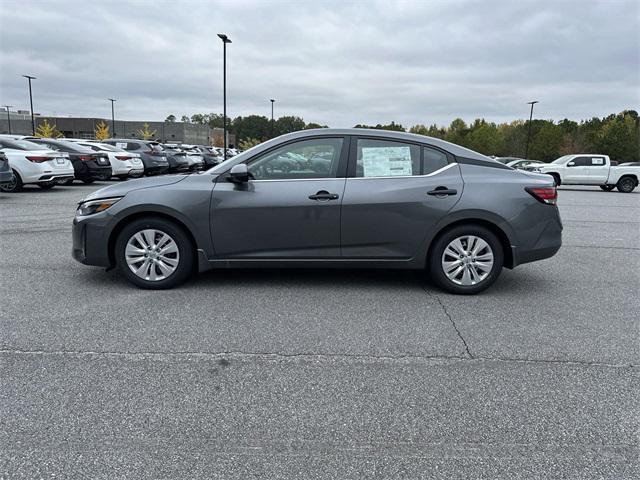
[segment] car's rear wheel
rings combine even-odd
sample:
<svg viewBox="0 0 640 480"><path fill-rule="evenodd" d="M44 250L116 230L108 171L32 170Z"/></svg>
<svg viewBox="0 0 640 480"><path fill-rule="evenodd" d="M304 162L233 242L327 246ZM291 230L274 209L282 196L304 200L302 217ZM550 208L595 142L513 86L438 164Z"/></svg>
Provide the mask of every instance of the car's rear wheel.
<svg viewBox="0 0 640 480"><path fill-rule="evenodd" d="M549 174L553 177L556 188L557 187L561 185L561 179L559 174L555 173L553 173Z"/></svg>
<svg viewBox="0 0 640 480"><path fill-rule="evenodd" d="M0 184L0 191L9 193L13 193L21 191L23 187L23 183L21 178L17 171L13 169L13 178L11 182Z"/></svg>
<svg viewBox="0 0 640 480"><path fill-rule="evenodd" d="M147 289L166 289L171 288L185 281L192 272L195 260L194 248L186 232L180 226L166 219L154 217L150 217L133 221L120 232L115 245L115 258L119 269L130 281L139 287Z"/></svg>
<svg viewBox="0 0 640 480"><path fill-rule="evenodd" d="M503 267L504 257L503 247L495 234L483 226L470 224L457 226L446 231L436 239L430 251L429 264L429 270L432 278L437 285L448 292L459 294L473 294L481 292L490 286L498 277Z"/></svg>
<svg viewBox="0 0 640 480"><path fill-rule="evenodd" d="M615 185L600 185L600 188L604 191L612 191L615 187Z"/></svg>
<svg viewBox="0 0 640 480"><path fill-rule="evenodd" d="M95 182L95 179L93 178L84 178L86 179L82 179L82 182L86 184L91 184Z"/></svg>
<svg viewBox="0 0 640 480"><path fill-rule="evenodd" d="M631 193L635 189L637 184L635 179L630 176L627 176L620 178L616 186L618 190L623 193Z"/></svg>

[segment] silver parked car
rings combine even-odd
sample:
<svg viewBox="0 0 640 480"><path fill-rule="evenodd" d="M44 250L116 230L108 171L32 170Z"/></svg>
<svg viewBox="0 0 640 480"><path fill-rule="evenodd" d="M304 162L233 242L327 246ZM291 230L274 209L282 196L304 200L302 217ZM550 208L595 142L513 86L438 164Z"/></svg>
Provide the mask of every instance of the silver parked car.
<svg viewBox="0 0 640 480"><path fill-rule="evenodd" d="M426 270L438 286L450 292L466 294L481 292L495 281L503 268L550 257L560 249L562 227L556 203L557 193L550 176L515 170L475 152L435 138L388 131L352 129L319 129L292 133L267 141L202 173L142 179L102 188L80 202L73 226L73 256L84 264L118 268L130 281L142 288L170 288L186 280L193 272L216 268L253 267L364 267ZM282 163L283 156L297 159L295 163Z"/></svg>

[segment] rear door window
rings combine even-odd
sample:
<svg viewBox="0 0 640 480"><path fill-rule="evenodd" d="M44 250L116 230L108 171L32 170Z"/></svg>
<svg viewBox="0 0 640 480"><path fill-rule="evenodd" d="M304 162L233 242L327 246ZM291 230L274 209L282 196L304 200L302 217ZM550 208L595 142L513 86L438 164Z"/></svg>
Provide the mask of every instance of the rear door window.
<svg viewBox="0 0 640 480"><path fill-rule="evenodd" d="M382 139L377 139L359 138L357 141L357 155L355 176L364 178L410 176L421 174L420 161L420 148L416 145L401 142Z"/></svg>
<svg viewBox="0 0 640 480"><path fill-rule="evenodd" d="M422 174L427 175L432 173L448 165L447 155L443 152L439 150L427 147L423 147L423 170Z"/></svg>

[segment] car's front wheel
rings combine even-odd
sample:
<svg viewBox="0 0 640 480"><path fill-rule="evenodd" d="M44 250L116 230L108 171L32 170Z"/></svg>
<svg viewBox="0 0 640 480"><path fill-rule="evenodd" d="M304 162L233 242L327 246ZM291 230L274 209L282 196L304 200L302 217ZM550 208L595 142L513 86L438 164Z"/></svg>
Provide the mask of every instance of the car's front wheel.
<svg viewBox="0 0 640 480"><path fill-rule="evenodd" d="M182 227L164 218L150 217L136 220L126 226L119 234L115 244L115 257L119 269L130 281L139 287L147 289L166 289L171 288L185 281L193 271L195 256L194 248L190 239Z"/></svg>
<svg viewBox="0 0 640 480"><path fill-rule="evenodd" d="M604 191L612 191L615 187L615 185L600 185L600 188Z"/></svg>
<svg viewBox="0 0 640 480"><path fill-rule="evenodd" d="M459 294L473 294L481 292L490 286L498 277L502 269L504 260L504 254L502 246L495 234L485 227L478 225L460 225L447 230L436 239L430 251L429 264L429 271L432 278L437 285L448 292Z"/></svg>

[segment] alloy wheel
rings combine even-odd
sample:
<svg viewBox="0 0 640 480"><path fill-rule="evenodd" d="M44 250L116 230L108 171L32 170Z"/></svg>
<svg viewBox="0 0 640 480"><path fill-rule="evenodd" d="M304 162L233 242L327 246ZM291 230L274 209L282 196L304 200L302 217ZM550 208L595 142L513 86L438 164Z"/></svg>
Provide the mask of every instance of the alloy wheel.
<svg viewBox="0 0 640 480"><path fill-rule="evenodd" d="M130 270L137 276L142 279L149 281L158 281L163 280L173 274L177 268L180 260L178 246L174 239L166 233L156 229L144 229L134 234L127 242L125 248L125 259Z"/></svg>
<svg viewBox="0 0 640 480"><path fill-rule="evenodd" d="M453 239L444 250L441 260L442 269L449 280L458 285L467 286L476 285L486 279L490 274L494 264L494 255L492 250L488 243L480 237L471 235L466 235Z"/></svg>

